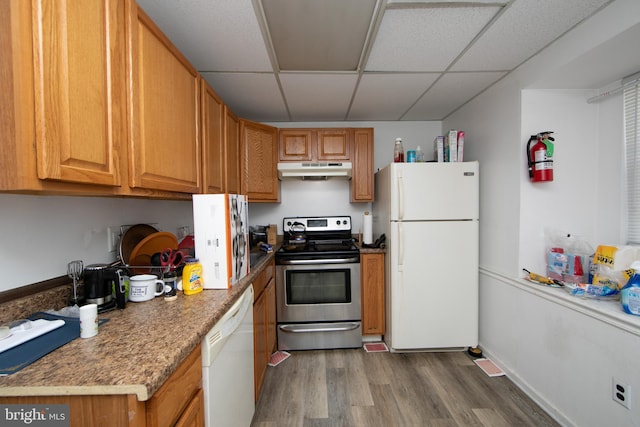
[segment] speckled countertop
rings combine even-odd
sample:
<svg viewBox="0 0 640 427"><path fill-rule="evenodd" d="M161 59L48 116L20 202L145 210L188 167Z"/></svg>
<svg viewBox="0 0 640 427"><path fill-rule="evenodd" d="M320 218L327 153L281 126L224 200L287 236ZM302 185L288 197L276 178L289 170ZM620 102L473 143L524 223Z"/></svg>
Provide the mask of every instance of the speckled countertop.
<svg viewBox="0 0 640 427"><path fill-rule="evenodd" d="M246 289L272 258L270 254L253 267L248 276L230 290L206 290L194 295L186 296L179 291L177 300L167 302L161 297L142 303L128 303L125 309L100 314L99 318L109 318L108 322L100 325L98 336L86 339L78 338L52 352L18 372L8 376L0 377L0 396L73 395L135 394L139 401L147 401L200 342L208 332Z"/></svg>

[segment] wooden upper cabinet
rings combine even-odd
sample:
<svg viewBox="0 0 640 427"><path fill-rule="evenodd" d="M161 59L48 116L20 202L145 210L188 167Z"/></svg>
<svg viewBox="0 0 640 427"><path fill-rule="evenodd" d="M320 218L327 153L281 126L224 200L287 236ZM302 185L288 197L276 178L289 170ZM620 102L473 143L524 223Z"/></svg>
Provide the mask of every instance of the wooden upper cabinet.
<svg viewBox="0 0 640 427"><path fill-rule="evenodd" d="M284 161L311 161L313 158L313 148L315 140L313 136L313 131L309 129L279 129L279 160Z"/></svg>
<svg viewBox="0 0 640 427"><path fill-rule="evenodd" d="M313 129L290 128L279 130L279 161L318 161L349 160L351 152L350 147L350 133L348 128L328 129Z"/></svg>
<svg viewBox="0 0 640 427"><path fill-rule="evenodd" d="M145 13L142 9L132 4L132 26L130 57L132 66L131 114L131 136L129 152L130 187L188 193L199 193L201 189L201 156L199 112L200 108L199 75L195 69Z"/></svg>
<svg viewBox="0 0 640 427"><path fill-rule="evenodd" d="M238 117L225 105L224 111L225 123L225 137L226 159L226 178L225 192L233 194L240 194L241 190L240 167L241 156L240 127Z"/></svg>
<svg viewBox="0 0 640 427"><path fill-rule="evenodd" d="M204 193L224 193L226 189L225 135L224 134L225 107L223 102L208 84L203 80L201 81L202 113L202 141L203 175Z"/></svg>
<svg viewBox="0 0 640 427"><path fill-rule="evenodd" d="M351 158L352 164L351 195L351 202L372 202L374 199L374 145L373 128L356 128L352 130L352 154Z"/></svg>
<svg viewBox="0 0 640 427"><path fill-rule="evenodd" d="M349 129L319 129L317 132L317 153L316 158L321 161L336 160L349 160L350 156L350 146Z"/></svg>
<svg viewBox="0 0 640 427"><path fill-rule="evenodd" d="M279 183L277 175L278 143L278 129L274 127L242 119L240 123L241 155L241 193L247 195L249 202L279 202Z"/></svg>
<svg viewBox="0 0 640 427"><path fill-rule="evenodd" d="M40 179L114 186L121 185L119 155L127 139L126 116L126 11L124 2L106 0L85 2L34 0L32 6L35 117L37 172Z"/></svg>

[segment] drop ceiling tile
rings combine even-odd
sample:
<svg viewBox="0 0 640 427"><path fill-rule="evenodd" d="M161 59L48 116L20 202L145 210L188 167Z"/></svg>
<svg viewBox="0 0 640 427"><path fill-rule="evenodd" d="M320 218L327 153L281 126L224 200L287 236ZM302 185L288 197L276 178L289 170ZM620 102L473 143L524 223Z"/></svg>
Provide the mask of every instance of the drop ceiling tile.
<svg viewBox="0 0 640 427"><path fill-rule="evenodd" d="M366 40L376 0L295 0L262 0L265 17L280 70L299 71L357 71L362 50Z"/></svg>
<svg viewBox="0 0 640 427"><path fill-rule="evenodd" d="M455 71L511 70L535 54L544 47L556 39L583 19L589 16L610 0L514 0L504 11L504 12L453 66L450 70Z"/></svg>
<svg viewBox="0 0 640 427"><path fill-rule="evenodd" d="M471 41L475 36L493 17L501 9L498 7L447 7L443 8L426 8L392 9L386 10L372 48L365 70L370 71L420 71L431 72L444 71L449 65Z"/></svg>
<svg viewBox="0 0 640 427"><path fill-rule="evenodd" d="M507 73L501 72L478 72L476 73L447 73L439 80L435 84L416 104L403 118L403 120L442 120L455 109L472 98Z"/></svg>
<svg viewBox="0 0 640 427"><path fill-rule="evenodd" d="M347 120L399 120L404 114L441 74L439 73L366 73L362 76Z"/></svg>
<svg viewBox="0 0 640 427"><path fill-rule="evenodd" d="M242 73L213 73L203 72L203 76L220 97L224 100L234 113L241 117L257 121L288 121L289 119L286 109L275 78L272 74Z"/></svg>
<svg viewBox="0 0 640 427"><path fill-rule="evenodd" d="M328 73L319 74L311 73L280 73L280 79L283 91L291 114L292 121L332 121L345 119L349 105L357 80L357 75L353 73L338 73L334 74Z"/></svg>
<svg viewBox="0 0 640 427"><path fill-rule="evenodd" d="M165 0L138 0L138 3L179 49L199 71L246 71L251 72L272 71L271 64L252 4L251 0L195 0L187 1Z"/></svg>
<svg viewBox="0 0 640 427"><path fill-rule="evenodd" d="M508 2L508 0L497 1L495 0L433 0L387 0L387 5L400 4L420 4L431 3L448 4L453 5L457 3L474 4L504 4Z"/></svg>

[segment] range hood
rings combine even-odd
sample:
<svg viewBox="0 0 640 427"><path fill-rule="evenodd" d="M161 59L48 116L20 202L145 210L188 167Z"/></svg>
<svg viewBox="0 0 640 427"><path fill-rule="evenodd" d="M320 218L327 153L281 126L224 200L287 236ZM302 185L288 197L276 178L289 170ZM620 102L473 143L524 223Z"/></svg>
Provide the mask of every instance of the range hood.
<svg viewBox="0 0 640 427"><path fill-rule="evenodd" d="M338 162L332 161L330 162L294 162L278 163L277 167L279 179L325 180L330 178L347 179L351 179L352 169L352 162Z"/></svg>

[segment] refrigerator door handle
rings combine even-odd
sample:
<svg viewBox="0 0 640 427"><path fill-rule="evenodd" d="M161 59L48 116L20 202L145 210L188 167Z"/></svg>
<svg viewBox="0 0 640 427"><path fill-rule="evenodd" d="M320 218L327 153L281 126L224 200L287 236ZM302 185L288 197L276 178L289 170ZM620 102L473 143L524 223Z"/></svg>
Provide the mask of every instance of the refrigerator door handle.
<svg viewBox="0 0 640 427"><path fill-rule="evenodd" d="M402 222L398 222L398 259L397 270L400 272L404 271L403 270L404 257L404 253L403 234L404 234L403 229L404 227Z"/></svg>
<svg viewBox="0 0 640 427"><path fill-rule="evenodd" d="M400 170L398 170L397 183L398 181L398 219L401 220L404 218L404 185L403 178L402 174Z"/></svg>

